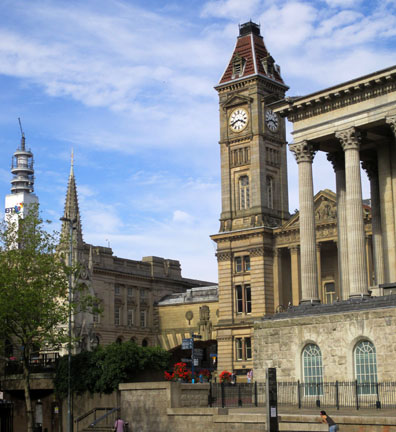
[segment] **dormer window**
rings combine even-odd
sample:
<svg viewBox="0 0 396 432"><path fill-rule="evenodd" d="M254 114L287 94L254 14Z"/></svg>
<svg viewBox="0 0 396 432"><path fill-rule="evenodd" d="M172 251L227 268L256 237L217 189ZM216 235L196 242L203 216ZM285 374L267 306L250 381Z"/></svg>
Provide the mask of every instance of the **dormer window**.
<svg viewBox="0 0 396 432"><path fill-rule="evenodd" d="M238 54L236 54L233 59L232 64L233 69L232 78L237 78L242 76L244 71L244 66L245 68L246 61L243 57Z"/></svg>
<svg viewBox="0 0 396 432"><path fill-rule="evenodd" d="M272 56L270 55L267 56L261 59L262 65L264 69L266 75L271 76L271 78L274 74L274 66L275 62Z"/></svg>

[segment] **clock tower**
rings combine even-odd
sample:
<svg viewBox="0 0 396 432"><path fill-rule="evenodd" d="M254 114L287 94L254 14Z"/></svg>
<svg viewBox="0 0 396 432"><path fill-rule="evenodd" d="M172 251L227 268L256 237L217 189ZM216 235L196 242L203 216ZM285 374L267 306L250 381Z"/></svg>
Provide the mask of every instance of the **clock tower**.
<svg viewBox="0 0 396 432"><path fill-rule="evenodd" d="M258 25L250 21L240 26L235 49L216 89L219 95L220 111L220 142L221 164L222 210L220 217L220 232L211 237L217 244L217 252L219 279L219 305L220 315L217 330L218 352L218 370L231 370L244 375L253 363L253 322L259 317L274 313L273 252L273 231L289 218L288 203L285 121L270 109L270 103L284 98L287 87L282 80L280 69L266 48Z"/></svg>

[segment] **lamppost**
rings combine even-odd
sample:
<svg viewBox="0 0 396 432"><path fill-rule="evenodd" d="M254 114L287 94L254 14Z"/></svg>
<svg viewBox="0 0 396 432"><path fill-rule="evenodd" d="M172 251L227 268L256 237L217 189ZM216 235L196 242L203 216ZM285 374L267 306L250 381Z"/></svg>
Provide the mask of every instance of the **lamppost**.
<svg viewBox="0 0 396 432"><path fill-rule="evenodd" d="M73 233L74 225L77 221L77 218L72 219L64 217L63 216L60 220L69 224L69 239L70 243L69 248L69 264L68 262L70 268L68 286L68 350L68 378L67 385L68 389L67 408L67 432L73 432L73 428L71 408L71 351L72 329L72 319L71 308L72 300L73 278L72 266L73 264Z"/></svg>

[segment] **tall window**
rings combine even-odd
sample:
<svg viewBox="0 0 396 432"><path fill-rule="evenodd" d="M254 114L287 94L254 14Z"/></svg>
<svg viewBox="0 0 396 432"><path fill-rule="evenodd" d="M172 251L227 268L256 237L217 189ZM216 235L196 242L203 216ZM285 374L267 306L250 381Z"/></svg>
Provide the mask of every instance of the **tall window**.
<svg viewBox="0 0 396 432"><path fill-rule="evenodd" d="M274 207L273 202L273 179L271 176L267 176L266 179L267 198L267 206L272 209Z"/></svg>
<svg viewBox="0 0 396 432"><path fill-rule="evenodd" d="M243 345L242 338L237 338L235 339L236 345L236 359L239 360L243 360Z"/></svg>
<svg viewBox="0 0 396 432"><path fill-rule="evenodd" d="M303 372L304 384L305 396L323 395L323 378L322 355L320 349L317 345L313 344L309 344L305 346L302 354Z"/></svg>
<svg viewBox="0 0 396 432"><path fill-rule="evenodd" d="M128 326L133 326L134 324L134 313L133 309L129 309L128 308L127 313Z"/></svg>
<svg viewBox="0 0 396 432"><path fill-rule="evenodd" d="M238 313L242 313L243 311L243 289L241 285L237 285L236 288L236 312Z"/></svg>
<svg viewBox="0 0 396 432"><path fill-rule="evenodd" d="M250 314L252 311L251 288L252 287L248 284L244 285L236 285L235 287L236 305L236 312L240 314L241 313L243 313Z"/></svg>
<svg viewBox="0 0 396 432"><path fill-rule="evenodd" d="M251 338L249 337L250 338L245 338L245 356L246 360L248 360L252 359L252 353Z"/></svg>
<svg viewBox="0 0 396 432"><path fill-rule="evenodd" d="M147 317L146 311L141 311L140 314L140 327L145 328L147 325L147 321L146 317Z"/></svg>
<svg viewBox="0 0 396 432"><path fill-rule="evenodd" d="M250 285L245 285L245 306L245 311L247 314L251 313L251 289Z"/></svg>
<svg viewBox="0 0 396 432"><path fill-rule="evenodd" d="M250 198L249 181L249 177L245 175L246 176L241 176L239 179L239 183L240 203L240 209L246 209L250 207Z"/></svg>
<svg viewBox="0 0 396 432"><path fill-rule="evenodd" d="M116 325L120 325L120 308L119 306L115 306L114 311L114 324Z"/></svg>
<svg viewBox="0 0 396 432"><path fill-rule="evenodd" d="M358 385L359 394L376 394L377 372L376 350L374 345L369 341L361 341L356 345L354 353L355 367L355 375Z"/></svg>

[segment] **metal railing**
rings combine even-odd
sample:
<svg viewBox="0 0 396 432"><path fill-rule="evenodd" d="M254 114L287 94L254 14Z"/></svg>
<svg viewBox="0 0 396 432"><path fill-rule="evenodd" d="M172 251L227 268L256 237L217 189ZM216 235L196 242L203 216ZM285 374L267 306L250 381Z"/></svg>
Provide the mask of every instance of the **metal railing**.
<svg viewBox="0 0 396 432"><path fill-rule="evenodd" d="M59 357L59 352L51 352L49 353L41 353L37 355L32 355L29 361L29 366L31 373L50 372L54 371ZM5 375L23 374L23 369L22 362L18 360L7 360L5 367Z"/></svg>
<svg viewBox="0 0 396 432"><path fill-rule="evenodd" d="M314 408L325 407L339 409L343 407L356 409L365 408L383 409L390 408L396 408L396 382L368 383L361 383L357 381L341 382L306 383L299 381L295 382L278 382L277 386L278 396L278 405L293 406L300 408ZM211 383L208 398L208 406L219 407L243 407L264 406L266 402L266 384L262 382L229 384L219 383Z"/></svg>
<svg viewBox="0 0 396 432"><path fill-rule="evenodd" d="M100 422L100 426L104 426L113 427L118 415L120 408L95 408L80 416L74 420L76 427L76 432L78 432L84 428L93 428L99 424ZM104 411L104 414L98 416L99 413Z"/></svg>

